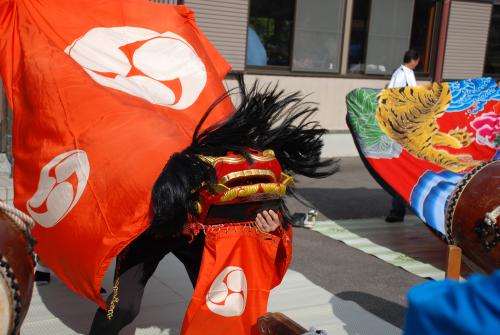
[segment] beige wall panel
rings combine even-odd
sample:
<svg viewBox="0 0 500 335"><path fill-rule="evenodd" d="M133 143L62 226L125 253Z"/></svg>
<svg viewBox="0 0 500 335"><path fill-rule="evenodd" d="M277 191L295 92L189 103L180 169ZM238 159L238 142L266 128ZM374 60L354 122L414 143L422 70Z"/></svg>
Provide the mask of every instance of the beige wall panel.
<svg viewBox="0 0 500 335"><path fill-rule="evenodd" d="M289 92L296 91L300 91L305 94L310 94L308 100L319 104L319 111L316 118L321 122L322 126L330 130L348 130L345 120L346 112L345 97L351 90L360 87L379 88L383 88L388 80L360 79L326 78L310 77L276 76L254 75L245 75L245 82L249 87L257 78L261 84L274 83L278 83L279 87ZM235 79L230 79L225 82L230 89L238 85Z"/></svg>
<svg viewBox="0 0 500 335"><path fill-rule="evenodd" d="M193 9L196 15L196 21L201 29L212 43L231 65L234 71L241 71L245 68L248 15L249 4L248 0L186 0L184 4Z"/></svg>
<svg viewBox="0 0 500 335"><path fill-rule="evenodd" d="M459 1L452 1L451 6L443 70L443 78L448 80L457 79L464 79L483 76L483 72L487 41L492 9L492 5L487 3Z"/></svg>

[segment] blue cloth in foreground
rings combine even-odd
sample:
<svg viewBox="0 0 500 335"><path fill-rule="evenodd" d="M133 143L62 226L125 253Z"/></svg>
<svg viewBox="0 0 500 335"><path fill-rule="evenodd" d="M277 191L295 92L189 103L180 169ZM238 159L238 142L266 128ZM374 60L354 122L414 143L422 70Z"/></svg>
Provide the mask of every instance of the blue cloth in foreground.
<svg viewBox="0 0 500 335"><path fill-rule="evenodd" d="M409 306L404 327L404 335L428 335L439 334L462 335L500 335L500 269L490 276L474 275L470 276L467 282L460 283L450 280L424 283L409 290L408 297Z"/></svg>

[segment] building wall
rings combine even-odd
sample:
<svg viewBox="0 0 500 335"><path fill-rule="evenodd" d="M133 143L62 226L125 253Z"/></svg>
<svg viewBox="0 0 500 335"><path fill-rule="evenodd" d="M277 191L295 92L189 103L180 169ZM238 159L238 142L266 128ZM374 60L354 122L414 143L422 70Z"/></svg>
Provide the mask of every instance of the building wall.
<svg viewBox="0 0 500 335"><path fill-rule="evenodd" d="M444 79L463 79L483 76L484 63L492 9L492 3L485 3L465 1L452 1L451 5L447 38L444 61L443 74Z"/></svg>
<svg viewBox="0 0 500 335"><path fill-rule="evenodd" d="M316 120L320 122L323 127L329 130L329 134L324 138L325 146L323 154L327 157L346 157L359 156L347 127L345 120L347 111L345 101L345 96L352 90L359 87L375 88L382 89L388 80L320 77L308 77L244 74L245 85L250 86L257 80L263 85L270 83L279 85L279 87L287 92L291 92L300 91L304 94L308 94L307 100L318 104L318 111ZM226 80L226 86L229 90L238 86L237 80L231 77ZM417 82L422 85L428 83L424 81Z"/></svg>
<svg viewBox="0 0 500 335"><path fill-rule="evenodd" d="M150 1L159 3L168 4L177 4L178 1L176 0L150 0Z"/></svg>
<svg viewBox="0 0 500 335"><path fill-rule="evenodd" d="M493 1L453 0L451 4L449 23L443 66L443 78L448 80L469 78L483 76L484 62ZM213 0L209 2L205 0L185 0L186 5L195 10L197 23L216 47L230 63L235 71L245 71L246 45L246 38L250 0ZM351 26L350 18L352 11L353 0L345 0L345 13L341 69L340 73L345 74L347 65L349 34ZM175 2L175 0L151 0L158 2Z"/></svg>
<svg viewBox="0 0 500 335"><path fill-rule="evenodd" d="M248 0L186 0L185 4L195 12L195 18L198 25L208 38L231 65L234 71L243 71L245 67L247 30L248 20Z"/></svg>
<svg viewBox="0 0 500 335"><path fill-rule="evenodd" d="M347 130L345 119L346 114L345 97L350 91L358 87L379 88L383 88L387 81L385 80L361 79L353 79L321 77L305 77L289 76L267 75L260 75L244 74L245 82L247 86L252 85L257 79L263 86L269 83L276 84L287 92L301 91L304 95L308 95L307 100L318 104L318 119L324 127L332 131L342 131ZM234 87L238 84L235 79L227 79L228 87Z"/></svg>

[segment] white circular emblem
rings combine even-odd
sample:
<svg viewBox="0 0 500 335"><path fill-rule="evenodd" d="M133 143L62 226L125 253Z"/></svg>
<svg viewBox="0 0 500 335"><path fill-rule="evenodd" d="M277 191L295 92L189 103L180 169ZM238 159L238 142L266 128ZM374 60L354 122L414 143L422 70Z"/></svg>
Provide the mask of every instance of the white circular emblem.
<svg viewBox="0 0 500 335"><path fill-rule="evenodd" d="M71 211L77 203L82 195L87 184L90 171L90 167L87 155L83 150L73 150L68 152L58 155L42 168L37 191L27 203L27 208L29 213L34 220L41 225L47 228L53 227Z"/></svg>
<svg viewBox="0 0 500 335"><path fill-rule="evenodd" d="M65 52L79 64L91 78L101 85L115 89L146 100L151 103L179 110L188 108L197 100L207 82L207 75L205 66L195 51L188 42L178 35L171 32L159 33L148 29L124 26L108 28L93 28L66 48Z"/></svg>
<svg viewBox="0 0 500 335"><path fill-rule="evenodd" d="M215 278L206 297L206 304L210 311L214 313L225 317L238 316L242 315L245 309L247 297L247 282L245 274L242 268L234 266L228 266Z"/></svg>

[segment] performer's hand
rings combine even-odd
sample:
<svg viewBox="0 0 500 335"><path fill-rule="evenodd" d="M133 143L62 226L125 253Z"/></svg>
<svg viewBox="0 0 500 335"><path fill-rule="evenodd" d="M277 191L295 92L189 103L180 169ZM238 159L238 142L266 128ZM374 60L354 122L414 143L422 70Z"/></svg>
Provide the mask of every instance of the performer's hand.
<svg viewBox="0 0 500 335"><path fill-rule="evenodd" d="M278 228L281 224L280 218L278 214L272 210L267 211L265 209L262 213L258 213L256 219L256 225L258 229L264 232L268 233L272 232Z"/></svg>

